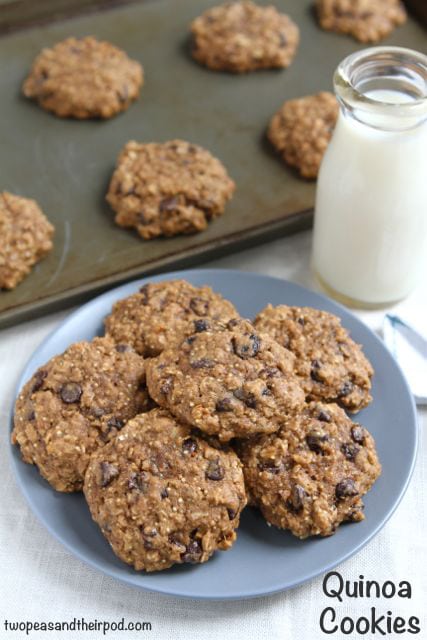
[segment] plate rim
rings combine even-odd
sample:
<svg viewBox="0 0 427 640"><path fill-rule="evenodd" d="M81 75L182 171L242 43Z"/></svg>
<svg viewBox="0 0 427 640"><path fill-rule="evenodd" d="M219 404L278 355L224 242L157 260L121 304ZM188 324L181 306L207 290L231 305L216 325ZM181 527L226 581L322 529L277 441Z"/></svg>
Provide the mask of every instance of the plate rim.
<svg viewBox="0 0 427 640"><path fill-rule="evenodd" d="M46 345L85 309L98 304L101 299L109 297L113 293L134 285L136 290L147 282L183 278L196 274L202 277L223 274L236 275L254 278L273 280L314 296L320 303L324 301L330 306L331 302L345 316L349 316L364 328L371 336L390 356L407 392L414 428L414 444L408 472L398 494L394 499L393 506L370 533L358 544L320 570L316 569L299 579L295 580L284 586L267 590L253 591L237 595L212 595L179 593L160 587L151 587L129 581L124 576L116 575L103 567L97 562L87 557L61 537L45 519L42 511L38 509L31 499L25 483L21 479L18 469L18 462L23 463L16 455L16 450L9 437L8 450L9 460L17 484L32 512L53 538L57 540L72 555L88 566L115 580L130 587L168 597L209 602L250 600L285 592L305 583L327 572L356 554L378 534L395 512L403 499L412 478L419 450L419 430L418 417L414 398L407 381L400 366L376 333L350 310L340 303L323 294L286 279L262 273L237 269L205 268L195 268L167 272L132 280L110 289L86 302L67 315L40 343L30 355L21 371L12 395L12 399L7 417L10 434L13 427L14 408L17 396L28 378L27 371L31 362Z"/></svg>

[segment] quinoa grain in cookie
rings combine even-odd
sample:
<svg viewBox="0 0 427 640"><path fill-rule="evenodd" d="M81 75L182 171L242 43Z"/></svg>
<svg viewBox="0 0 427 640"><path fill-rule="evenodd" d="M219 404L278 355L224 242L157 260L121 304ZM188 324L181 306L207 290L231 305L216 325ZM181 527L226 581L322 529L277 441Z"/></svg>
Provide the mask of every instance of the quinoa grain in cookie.
<svg viewBox="0 0 427 640"><path fill-rule="evenodd" d="M276 307L268 305L255 317L254 324L257 330L265 332L296 356L295 370L308 400L321 400L327 402L336 402L347 410L355 412L368 405L372 399L370 394L373 369L360 346L353 341L346 329L342 327L340 319L332 314L308 307L290 307L282 304Z"/></svg>
<svg viewBox="0 0 427 640"><path fill-rule="evenodd" d="M183 280L173 280L146 284L136 293L115 303L112 312L105 320L106 333L118 344L128 344L143 356L155 356L171 345L181 342L185 337L195 333L210 330L218 323L226 324L229 320L238 316L238 312L230 302L207 286L196 287Z"/></svg>
<svg viewBox="0 0 427 640"><path fill-rule="evenodd" d="M161 355L147 362L147 383L151 397L160 405L169 409L176 417L210 435L215 435L222 443L237 437L248 437L258 433L270 433L278 430L286 415L299 409L304 401L304 394L293 371L295 357L267 335L257 331L250 322L242 320L231 320L225 328L191 335L179 345L163 351Z"/></svg>
<svg viewBox="0 0 427 640"><path fill-rule="evenodd" d="M407 17L404 5L400 0L316 0L316 6L319 23L323 29L351 35L357 40L364 43L377 42L389 35L395 28L405 22Z"/></svg>
<svg viewBox="0 0 427 640"><path fill-rule="evenodd" d="M217 449L191 432L190 428L179 423L167 411L156 409L131 419L112 441L92 456L85 477L84 492L93 518L98 524L117 556L137 570L158 571L183 563L197 564L207 561L215 551L229 549L235 540L241 511L246 503L246 498L241 463L234 452Z"/></svg>
<svg viewBox="0 0 427 640"><path fill-rule="evenodd" d="M148 409L150 403L145 385L145 361L128 347L118 346L109 338L96 338L92 341L73 344L61 355L54 357L36 372L23 388L16 401L12 442L19 445L23 460L38 467L41 474L56 490L66 492L79 491L82 487L84 474L91 454L110 440L113 435L121 430L127 420L140 412Z"/></svg>
<svg viewBox="0 0 427 640"><path fill-rule="evenodd" d="M317 94L286 101L275 115L271 119L268 130L268 138L287 164L297 169L303 178L316 179L322 158L332 136L339 110L338 103L334 95L328 92L321 92Z"/></svg>
<svg viewBox="0 0 427 640"><path fill-rule="evenodd" d="M381 467L376 453L374 440L365 428L351 421L342 409L335 404L323 404L315 402L308 405L297 415L286 420L279 432L242 442L240 452L244 468L245 482L252 503L258 506L268 522L280 528L287 529L300 538L316 535L327 536L333 534L340 523L345 521L356 522L364 519L362 497L372 486L381 473Z"/></svg>
<svg viewBox="0 0 427 640"><path fill-rule="evenodd" d="M268 68L282 68L290 65L294 57L299 41L299 29L289 16L281 13L273 6L260 6L250 1L229 2L210 8L191 23L193 58L210 69L223 70L239 73Z"/></svg>
<svg viewBox="0 0 427 640"><path fill-rule="evenodd" d="M136 98L143 83L143 69L138 62L130 59L124 51L105 41L99 41L92 37L76 38L70 37L49 48L44 48L34 61L29 74L23 85L23 92L26 97L36 100L41 107L61 117L68 117L80 119L95 118L109 118L127 109Z"/></svg>
<svg viewBox="0 0 427 640"><path fill-rule="evenodd" d="M150 143L142 144L132 141L127 143L119 155L106 198L116 214L115 220L118 225L124 227L135 228L142 238L149 239L161 236L171 236L196 233L204 230L213 219L223 214L226 202L230 199L236 186L221 162L202 147L180 140L173 140L163 143Z"/></svg>
<svg viewBox="0 0 427 640"><path fill-rule="evenodd" d="M0 289L14 289L24 278L35 264L49 253L53 247L52 240L54 229L34 200L25 198L3 191L0 195Z"/></svg>

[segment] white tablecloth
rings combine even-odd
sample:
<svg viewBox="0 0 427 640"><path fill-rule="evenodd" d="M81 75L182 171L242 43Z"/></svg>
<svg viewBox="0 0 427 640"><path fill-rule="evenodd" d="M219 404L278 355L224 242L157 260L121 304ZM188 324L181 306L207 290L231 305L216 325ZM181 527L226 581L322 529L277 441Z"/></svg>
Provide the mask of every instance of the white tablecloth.
<svg viewBox="0 0 427 640"><path fill-rule="evenodd" d="M319 629L319 615L328 605L336 608L339 619L348 614L354 618L369 614L372 606L383 613L390 611L407 619L411 616L421 617L422 632L416 636L404 634L398 637L427 637L427 620L422 616L427 592L426 575L427 559L425 537L427 526L426 503L426 445L423 437L412 482L400 506L380 534L357 555L337 568L345 580L355 581L361 575L370 580L399 582L408 579L412 587L412 599L346 598L342 605L322 594L322 577L289 592L260 599L238 602L200 602L160 596L128 587L88 567L73 556L54 540L32 514L16 484L10 468L8 446L9 425L6 418L18 376L28 358L41 341L67 315L66 311L0 332L1 429L0 568L0 638L26 638L25 632L6 632L3 621L67 621L84 617L86 622L97 620L102 621L151 622L152 631L111 632L104 636L102 631L70 632L34 632L27 637L60 640L113 638L127 640L144 637L165 640L255 639L260 640L312 640L320 638L376 638L380 635L324 635ZM308 268L310 233L306 232L210 263L209 266L250 270L273 275L311 286ZM427 276L420 288L395 310L419 323L427 317ZM366 312L359 314L373 329L380 326L383 312ZM420 432L427 424L427 412L419 410Z"/></svg>

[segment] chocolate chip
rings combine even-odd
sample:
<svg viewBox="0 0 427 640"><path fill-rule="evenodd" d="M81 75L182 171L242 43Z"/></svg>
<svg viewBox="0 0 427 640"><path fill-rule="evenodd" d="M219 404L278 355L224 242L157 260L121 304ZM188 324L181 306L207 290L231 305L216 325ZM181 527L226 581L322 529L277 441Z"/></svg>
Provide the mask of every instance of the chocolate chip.
<svg viewBox="0 0 427 640"><path fill-rule="evenodd" d="M27 417L28 421L34 421L35 419L35 412L33 409L28 415Z"/></svg>
<svg viewBox="0 0 427 640"><path fill-rule="evenodd" d="M360 447L355 444L348 443L344 443L341 447L341 450L346 458L351 461L354 461L357 455L360 450Z"/></svg>
<svg viewBox="0 0 427 640"><path fill-rule="evenodd" d="M350 381L346 381L341 387L338 393L337 394L338 398L345 397L349 395L352 391L353 389L353 385Z"/></svg>
<svg viewBox="0 0 427 640"><path fill-rule="evenodd" d="M282 461L266 460L267 461L263 461L258 464L258 469L261 471L266 471L270 473L275 475L283 471L285 467Z"/></svg>
<svg viewBox="0 0 427 640"><path fill-rule="evenodd" d="M257 401L255 395L251 392L244 391L243 389L237 389L233 391L233 395L238 399L245 403L245 405L249 408L256 408L257 404Z"/></svg>
<svg viewBox="0 0 427 640"><path fill-rule="evenodd" d="M233 410L232 401L232 399L228 397L224 397L226 398L221 399L216 402L215 409L218 412L228 412Z"/></svg>
<svg viewBox="0 0 427 640"><path fill-rule="evenodd" d="M172 197L164 198L160 203L160 207L159 205L160 212L172 212L176 210L179 204L179 199L176 196Z"/></svg>
<svg viewBox="0 0 427 640"><path fill-rule="evenodd" d="M117 467L107 462L100 462L101 480L101 486L104 487L108 486L119 474L119 471Z"/></svg>
<svg viewBox="0 0 427 640"><path fill-rule="evenodd" d="M325 442L329 440L328 435L315 431L311 431L306 437L306 442L310 450L318 454L323 454L323 446L322 446Z"/></svg>
<svg viewBox="0 0 427 640"><path fill-rule="evenodd" d="M351 429L351 436L354 442L355 442L362 445L365 443L365 433L363 427L360 426L362 425L355 424Z"/></svg>
<svg viewBox="0 0 427 640"><path fill-rule="evenodd" d="M196 340L196 336L190 336L186 339L186 343L189 345L192 345L195 341Z"/></svg>
<svg viewBox="0 0 427 640"><path fill-rule="evenodd" d="M33 380L34 378L34 380L31 391L33 393L39 390L42 386L44 381L48 374L48 372L44 370L38 370L34 375Z"/></svg>
<svg viewBox="0 0 427 640"><path fill-rule="evenodd" d="M146 493L149 487L148 479L148 475L143 471L141 472L133 472L130 476L128 482L128 488L131 490L136 490L142 493Z"/></svg>
<svg viewBox="0 0 427 640"><path fill-rule="evenodd" d="M260 372L260 376L264 375L269 378L276 377L281 373L277 367L266 367Z"/></svg>
<svg viewBox="0 0 427 640"><path fill-rule="evenodd" d="M207 368L211 368L215 366L215 362L213 360L206 358L201 358L201 359L190 362L190 366L195 369Z"/></svg>
<svg viewBox="0 0 427 640"><path fill-rule="evenodd" d="M63 401L68 404L79 402L83 392L81 387L78 383L72 382L67 382L61 387L60 392L60 396Z"/></svg>
<svg viewBox="0 0 427 640"><path fill-rule="evenodd" d="M183 562L192 564L200 562L202 554L202 550L201 543L197 540L192 540L186 548L186 551L182 554L181 559L182 557Z"/></svg>
<svg viewBox="0 0 427 640"><path fill-rule="evenodd" d="M141 526L140 528L142 537L144 542L144 548L148 550L154 549L154 545L152 539L158 535L157 529L153 528L152 529L145 527Z"/></svg>
<svg viewBox="0 0 427 640"><path fill-rule="evenodd" d="M209 325L207 321L203 319L201 319L194 321L194 323L195 331L198 333L206 331L209 329Z"/></svg>
<svg viewBox="0 0 427 640"><path fill-rule="evenodd" d="M298 512L302 510L307 496L305 489L300 485L296 484L291 488L290 498L288 502L288 506L292 511Z"/></svg>
<svg viewBox="0 0 427 640"><path fill-rule="evenodd" d="M219 459L211 460L209 463L205 474L207 479L214 481L219 481L223 479L225 475L225 472L223 468L220 464Z"/></svg>
<svg viewBox="0 0 427 640"><path fill-rule="evenodd" d="M113 417L108 420L107 424L110 429L114 428L118 430L122 429L125 423L125 421L117 418L113 416Z"/></svg>
<svg viewBox="0 0 427 640"><path fill-rule="evenodd" d="M117 344L115 348L117 352L122 353L130 351L133 351L132 347L130 345L124 344Z"/></svg>
<svg viewBox="0 0 427 640"><path fill-rule="evenodd" d="M142 294L142 299L141 301L143 305L147 305L149 301L149 284L144 284L139 290L140 294Z"/></svg>
<svg viewBox="0 0 427 640"><path fill-rule="evenodd" d="M167 377L162 383L160 386L160 392L164 395L165 395L169 394L172 389L173 385L173 378L171 377Z"/></svg>
<svg viewBox="0 0 427 640"><path fill-rule="evenodd" d="M305 324L305 319L303 317L299 317L297 320L298 323L302 326L306 325Z"/></svg>
<svg viewBox="0 0 427 640"><path fill-rule="evenodd" d="M321 364L319 360L313 360L311 363L311 367L310 376L312 380L319 382L323 382L323 380L320 373L321 368Z"/></svg>
<svg viewBox="0 0 427 640"><path fill-rule="evenodd" d="M330 414L323 410L320 410L317 416L317 418L320 422L321 421L329 423L331 422L331 418Z"/></svg>
<svg viewBox="0 0 427 640"><path fill-rule="evenodd" d="M181 549L181 551L185 552L186 551L186 547L180 539L178 535L179 534L173 533L168 536L169 543L174 545Z"/></svg>
<svg viewBox="0 0 427 640"><path fill-rule="evenodd" d="M182 443L182 449L185 454L189 454L189 455L193 454L197 451L198 447L198 445L197 441L193 438L190 437L185 439Z"/></svg>
<svg viewBox="0 0 427 640"><path fill-rule="evenodd" d="M270 388L269 387L265 387L262 391L262 396L271 396L272 394L272 392Z"/></svg>
<svg viewBox="0 0 427 640"><path fill-rule="evenodd" d="M169 495L168 488L166 487L162 489L160 494L161 498L162 499L166 499Z"/></svg>
<svg viewBox="0 0 427 640"><path fill-rule="evenodd" d="M235 519L237 514L237 510L229 508L227 508L227 512L230 520L234 520Z"/></svg>
<svg viewBox="0 0 427 640"><path fill-rule="evenodd" d="M205 300L200 297L195 297L190 300L189 306L191 310L198 316L207 316L209 309L209 301Z"/></svg>
<svg viewBox="0 0 427 640"><path fill-rule="evenodd" d="M260 338L255 334L246 334L242 336L236 336L232 338L232 346L234 351L236 355L243 359L254 357L258 354L261 345Z"/></svg>
<svg viewBox="0 0 427 640"><path fill-rule="evenodd" d="M105 413L105 410L102 408L98 407L94 407L91 409L91 413L94 417L98 418L102 417Z"/></svg>
<svg viewBox="0 0 427 640"><path fill-rule="evenodd" d="M358 522L362 520L363 518L363 513L364 505L360 505L351 510L347 515L346 520L350 521L351 522Z"/></svg>
<svg viewBox="0 0 427 640"><path fill-rule="evenodd" d="M353 497L358 495L358 491L356 487L355 482L350 478L345 478L337 484L335 490L335 494L338 499L344 499L348 497Z"/></svg>

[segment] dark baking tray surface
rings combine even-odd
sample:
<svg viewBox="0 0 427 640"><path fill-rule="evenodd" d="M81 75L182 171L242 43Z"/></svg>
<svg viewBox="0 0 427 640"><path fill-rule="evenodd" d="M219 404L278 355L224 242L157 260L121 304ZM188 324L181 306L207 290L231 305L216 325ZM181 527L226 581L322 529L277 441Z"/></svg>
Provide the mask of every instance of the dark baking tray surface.
<svg viewBox="0 0 427 640"><path fill-rule="evenodd" d="M310 222L315 188L314 184L300 179L280 162L265 141L265 127L271 115L284 100L331 87L332 72L342 58L361 47L351 39L319 30L313 17L311 2L276 0L275 4L294 18L301 30L301 44L293 65L286 71L265 71L240 76L211 72L193 62L188 53L188 24L192 19L215 0L147 0L115 8L28 28L0 38L0 129L1 189L35 198L56 228L54 251L12 292L0 292L0 327L90 296L95 291L136 276L188 265L308 226ZM103 200L118 152L129 139L141 141L162 141L177 137L203 145L222 160L237 184L237 190L223 217L211 224L208 230L198 235L142 242L135 233L114 226L112 211ZM78 121L58 119L20 96L20 86L34 57L40 49L70 35L82 36L90 34L112 41L144 64L146 79L140 100L125 113L109 121ZM384 43L422 49L425 45L425 30L410 19L407 24L394 32Z"/></svg>

